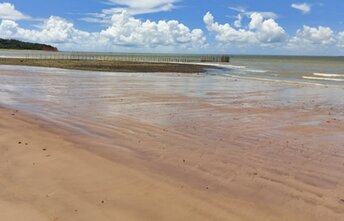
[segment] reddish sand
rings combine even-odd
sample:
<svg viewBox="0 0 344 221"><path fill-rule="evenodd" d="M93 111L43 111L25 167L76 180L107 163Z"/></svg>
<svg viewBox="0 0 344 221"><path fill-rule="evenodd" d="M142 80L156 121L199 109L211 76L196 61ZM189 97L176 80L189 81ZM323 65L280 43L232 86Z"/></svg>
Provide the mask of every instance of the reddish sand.
<svg viewBox="0 0 344 221"><path fill-rule="evenodd" d="M193 75L141 74L98 74L71 75L46 69L31 70L0 71L0 75L4 90L0 94L3 104L10 108L0 111L0 172L2 178L0 182L0 220L231 220L235 221L268 220L284 221L344 220L344 136L343 89L278 84ZM49 76L43 73L50 70Z"/></svg>

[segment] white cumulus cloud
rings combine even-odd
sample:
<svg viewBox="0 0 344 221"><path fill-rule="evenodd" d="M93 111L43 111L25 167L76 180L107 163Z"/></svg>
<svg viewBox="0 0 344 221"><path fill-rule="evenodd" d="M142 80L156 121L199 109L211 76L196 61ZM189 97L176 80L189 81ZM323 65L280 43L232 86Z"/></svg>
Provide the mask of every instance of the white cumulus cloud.
<svg viewBox="0 0 344 221"><path fill-rule="evenodd" d="M290 43L300 47L306 47L314 45L320 46L322 45L326 46L334 44L336 42L336 38L335 34L331 28L327 27L320 26L318 27L310 27L305 25L302 29L297 30L296 36L293 37L290 41Z"/></svg>
<svg viewBox="0 0 344 221"><path fill-rule="evenodd" d="M0 19L17 20L26 20L30 19L30 17L26 15L25 15L16 9L14 5L10 3L6 2L2 3L0 3Z"/></svg>
<svg viewBox="0 0 344 221"><path fill-rule="evenodd" d="M19 24L11 20L0 20L0 38L15 38L21 40L52 44L62 49L66 50L70 49L77 50L115 50L119 47L136 48L159 48L190 49L201 48L206 45L206 39L202 30L198 29L191 30L183 24L175 20L165 21L166 20L154 21L147 20L143 21L137 19L130 15L125 10L122 13L113 15L110 25L100 32L90 32L82 31L74 27L73 23L57 16L52 16L37 28L33 29L20 28Z"/></svg>
<svg viewBox="0 0 344 221"><path fill-rule="evenodd" d="M186 26L175 20L166 21L162 20L156 22L148 20L142 21L131 16L124 10L122 13L113 15L111 26L105 30L101 31L100 36L109 40L110 43L116 45L138 46L145 47L170 46L193 47L203 47L206 41L202 30L198 29L191 30Z"/></svg>
<svg viewBox="0 0 344 221"><path fill-rule="evenodd" d="M344 32L340 32L338 35L338 47L344 48Z"/></svg>
<svg viewBox="0 0 344 221"><path fill-rule="evenodd" d="M310 13L312 8L310 4L304 3L293 3L291 6L291 7L300 11L304 14Z"/></svg>
<svg viewBox="0 0 344 221"><path fill-rule="evenodd" d="M75 29L73 24L59 17L52 16L42 25L40 30L34 30L21 28L15 21L7 20L2 20L0 24L0 37L5 38L13 38L37 42L49 43L53 44L66 43L81 43L83 39L89 36L89 33L85 32Z"/></svg>
<svg viewBox="0 0 344 221"><path fill-rule="evenodd" d="M2 20L0 24L0 38L10 38L15 37L18 31L18 24L16 22L9 20Z"/></svg>
<svg viewBox="0 0 344 221"><path fill-rule="evenodd" d="M229 23L221 24L215 21L213 16L209 11L203 18L205 25L209 31L215 34L215 38L219 41L226 44L233 44L248 45L252 44L259 45L267 45L275 43L280 43L286 40L286 33L284 29L272 18L266 19L261 13L255 12L250 14L250 21L247 28L236 28L232 27Z"/></svg>

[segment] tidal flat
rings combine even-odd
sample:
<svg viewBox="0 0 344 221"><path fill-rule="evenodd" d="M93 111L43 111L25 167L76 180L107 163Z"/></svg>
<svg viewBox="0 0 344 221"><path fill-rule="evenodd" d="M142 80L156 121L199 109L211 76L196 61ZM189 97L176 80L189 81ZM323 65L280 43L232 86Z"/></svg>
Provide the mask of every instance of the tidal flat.
<svg viewBox="0 0 344 221"><path fill-rule="evenodd" d="M344 88L336 86L323 86L254 80L214 74L211 69L202 74L162 73L123 73L84 71L50 68L5 65L0 67L0 157L1 188L0 193L0 220L105 220L182 220L291 221L300 220L305 221L324 220L339 221L344 219Z"/></svg>

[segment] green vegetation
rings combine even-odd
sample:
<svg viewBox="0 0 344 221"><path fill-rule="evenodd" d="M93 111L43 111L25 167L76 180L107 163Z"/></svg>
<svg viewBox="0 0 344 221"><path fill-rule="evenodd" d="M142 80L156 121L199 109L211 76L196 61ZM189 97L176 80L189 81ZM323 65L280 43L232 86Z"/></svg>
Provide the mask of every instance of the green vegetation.
<svg viewBox="0 0 344 221"><path fill-rule="evenodd" d="M0 49L8 49L27 50L36 50L53 51L57 51L57 48L54 47L49 45L34 43L25 42L17 40L11 39L1 39L0 37Z"/></svg>

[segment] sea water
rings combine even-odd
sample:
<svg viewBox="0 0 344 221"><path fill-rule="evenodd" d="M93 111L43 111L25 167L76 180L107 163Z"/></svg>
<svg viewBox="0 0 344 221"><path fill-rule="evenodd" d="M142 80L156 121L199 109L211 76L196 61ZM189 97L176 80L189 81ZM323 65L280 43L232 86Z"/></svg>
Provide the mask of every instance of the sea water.
<svg viewBox="0 0 344 221"><path fill-rule="evenodd" d="M245 56L242 55L238 56L231 56L231 63L227 67L228 71L221 72L223 74L250 79L288 82L325 85L333 85L344 86L344 57L323 57L301 56Z"/></svg>
<svg viewBox="0 0 344 221"><path fill-rule="evenodd" d="M203 63L201 64L211 65L223 68L222 70L209 70L208 74L222 75L255 80L260 80L309 84L344 86L344 56L331 57L329 56L285 56L251 55L230 55L230 63ZM183 57L192 59L196 57L208 55L196 54L149 54L121 53L78 52L52 52L30 51L0 50L0 57L25 58L54 58L59 57L66 59L72 55L75 57L86 57L92 59L104 58L108 59L122 57L124 60L129 57L140 57L140 61L146 57L148 62L153 56L157 61L159 57L167 58L172 57Z"/></svg>

